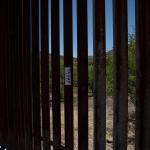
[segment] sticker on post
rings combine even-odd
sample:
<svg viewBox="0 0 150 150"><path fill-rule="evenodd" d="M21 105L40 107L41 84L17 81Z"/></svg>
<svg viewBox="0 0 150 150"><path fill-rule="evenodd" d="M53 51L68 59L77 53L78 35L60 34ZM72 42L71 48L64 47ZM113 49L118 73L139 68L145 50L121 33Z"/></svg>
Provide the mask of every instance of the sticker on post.
<svg viewBox="0 0 150 150"><path fill-rule="evenodd" d="M71 67L65 67L65 85L71 85Z"/></svg>

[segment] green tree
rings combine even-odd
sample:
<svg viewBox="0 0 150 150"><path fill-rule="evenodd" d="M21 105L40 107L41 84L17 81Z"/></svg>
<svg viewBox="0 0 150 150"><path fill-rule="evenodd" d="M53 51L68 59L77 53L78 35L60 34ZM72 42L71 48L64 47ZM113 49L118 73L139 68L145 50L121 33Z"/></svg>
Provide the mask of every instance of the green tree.
<svg viewBox="0 0 150 150"><path fill-rule="evenodd" d="M136 46L135 35L133 34L131 35L129 35L128 50L128 91L129 97L132 103L133 102L135 105L135 99L136 95L135 97L136 91L135 93L136 89L136 57L135 44Z"/></svg>
<svg viewBox="0 0 150 150"><path fill-rule="evenodd" d="M135 35L133 34L131 35L129 35L128 48L128 92L129 100L133 103L135 104L135 97L136 81L136 62L135 58L136 60L135 45ZM106 60L107 58L106 69L106 87L107 95L112 95L113 93L112 94L113 80L113 56L112 51L108 51L110 52L107 52L107 56Z"/></svg>
<svg viewBox="0 0 150 150"><path fill-rule="evenodd" d="M112 96L112 92L113 88L112 85L113 87L113 58L112 51L108 51L110 52L107 52L106 59L106 92L107 96Z"/></svg>

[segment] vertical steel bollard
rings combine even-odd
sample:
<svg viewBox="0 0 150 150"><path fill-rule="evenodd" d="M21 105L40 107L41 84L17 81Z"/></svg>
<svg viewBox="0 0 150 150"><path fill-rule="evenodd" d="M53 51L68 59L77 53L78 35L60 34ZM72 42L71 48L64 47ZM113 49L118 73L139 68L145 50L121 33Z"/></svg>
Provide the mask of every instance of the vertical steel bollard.
<svg viewBox="0 0 150 150"><path fill-rule="evenodd" d="M126 150L127 148L127 134L128 114L128 33L127 14L127 0L113 0L113 17L114 41L114 53L113 51L114 57L114 124L113 129L114 127L113 134L113 144L114 150Z"/></svg>
<svg viewBox="0 0 150 150"><path fill-rule="evenodd" d="M39 49L39 0L32 0L32 88L33 96L32 94L33 102L33 127L34 145L34 150L41 150L41 110L40 103L41 105L40 92L40 69L39 65L40 61L39 54L40 56Z"/></svg>
<svg viewBox="0 0 150 150"><path fill-rule="evenodd" d="M87 21L87 0L77 0L77 47L78 65L78 149L81 150L88 150L88 48Z"/></svg>
<svg viewBox="0 0 150 150"><path fill-rule="evenodd" d="M49 8L48 4L49 6L48 0L41 0L40 4L41 10L41 46L41 89L42 113L42 120L43 142L43 150L49 150L51 149L50 144L50 107L49 90L49 26L48 28L49 23L48 20L49 22L48 16Z"/></svg>
<svg viewBox="0 0 150 150"><path fill-rule="evenodd" d="M72 0L64 0L64 69L65 73L64 86L64 93L65 111L65 149L68 150L73 150L74 148L74 141L73 116L73 40L72 17Z"/></svg>
<svg viewBox="0 0 150 150"><path fill-rule="evenodd" d="M60 45L59 20L59 0L51 0L51 45L52 55L51 53L52 61L52 102L53 120L53 149L56 150L60 150L61 140L61 130L60 105Z"/></svg>
<svg viewBox="0 0 150 150"><path fill-rule="evenodd" d="M94 8L94 149L97 150L101 149L105 150L106 148L106 51L105 32L105 0L95 0L93 10Z"/></svg>
<svg viewBox="0 0 150 150"><path fill-rule="evenodd" d="M136 50L137 74L137 78L136 85L137 83L136 96L137 99L136 106L136 150L149 150L150 148L150 141L149 143L150 135L150 86L150 66L149 68L150 60L150 27L149 29L150 23L150 17L149 13L150 7L150 1L148 0L136 0Z"/></svg>

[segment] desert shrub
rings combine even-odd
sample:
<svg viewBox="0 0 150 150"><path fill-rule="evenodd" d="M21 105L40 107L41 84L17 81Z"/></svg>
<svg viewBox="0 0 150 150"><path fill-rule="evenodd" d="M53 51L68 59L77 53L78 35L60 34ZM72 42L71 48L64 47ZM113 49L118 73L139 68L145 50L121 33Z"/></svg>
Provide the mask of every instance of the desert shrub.
<svg viewBox="0 0 150 150"><path fill-rule="evenodd" d="M135 100L136 82L136 63L135 58L136 60L135 49L135 35L133 34L131 35L129 35L128 48L128 92L129 100L133 103L135 104ZM113 94L113 50L106 52L106 92L107 96L112 96ZM93 65L93 60L90 56L89 60L90 60L88 64L88 84L89 92L93 94L94 84L93 86L94 75L93 70L94 72ZM62 101L64 98L64 85L63 87L64 81L64 68L63 57L61 57L60 64L60 97ZM77 61L78 60L74 59L73 68L73 85L76 89L78 87L77 70ZM50 75L50 82L51 80L51 73ZM51 67L50 70L51 72ZM51 84L50 87L51 89Z"/></svg>
<svg viewBox="0 0 150 150"><path fill-rule="evenodd" d="M135 93L136 89L136 62L135 45L135 35L133 34L131 35L129 35L128 48L128 92L129 100L134 104L135 104L135 100L136 94L135 96L136 92ZM106 73L107 77L105 78L107 79L106 82L106 87L107 95L113 95L112 90L113 92L113 72L112 74L113 68L113 56L112 51L108 51L110 52L107 52L107 58L106 69Z"/></svg>
<svg viewBox="0 0 150 150"><path fill-rule="evenodd" d="M135 104L136 90L136 58L135 43L135 35L133 34L131 35L129 35L128 51L128 93L130 101Z"/></svg>

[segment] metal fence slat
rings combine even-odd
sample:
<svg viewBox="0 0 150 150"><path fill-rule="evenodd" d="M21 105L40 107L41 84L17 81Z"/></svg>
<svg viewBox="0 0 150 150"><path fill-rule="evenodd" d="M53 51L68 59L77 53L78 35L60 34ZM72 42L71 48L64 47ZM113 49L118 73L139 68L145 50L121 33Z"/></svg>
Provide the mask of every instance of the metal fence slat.
<svg viewBox="0 0 150 150"><path fill-rule="evenodd" d="M40 98L40 71L39 62L40 64L39 55L40 55L39 50L39 1L35 0L32 0L32 82L33 106L33 126L34 146L34 150L41 150L41 115Z"/></svg>
<svg viewBox="0 0 150 150"><path fill-rule="evenodd" d="M32 102L31 85L31 32L31 13L30 4L31 6L30 0L23 0L23 9L22 7L23 13L23 18L22 22L23 26L22 33L23 31L23 52L24 64L24 90L23 88L25 98L24 101L24 111L25 119L24 117L25 127L25 149L28 150L32 150Z"/></svg>
<svg viewBox="0 0 150 150"><path fill-rule="evenodd" d="M114 149L122 150L126 150L127 148L127 137L128 111L128 34L127 25L128 27L127 20L127 0L113 0L113 16L114 44L114 52L113 50L114 58L114 90L114 113L113 118L114 116L113 137L113 145Z"/></svg>
<svg viewBox="0 0 150 150"><path fill-rule="evenodd" d="M1 105L0 114L0 144L2 147L3 148L8 141L8 106L8 100L7 89L8 91L7 85L8 80L7 82L8 73L7 75L8 69L8 50L9 46L7 42L8 42L9 37L8 32L8 1L1 1L0 4L0 19L2 23L1 22L0 33L0 107Z"/></svg>
<svg viewBox="0 0 150 150"><path fill-rule="evenodd" d="M150 17L149 13L150 7L150 1L148 0L136 0L136 49L136 61L137 65L136 82L137 87L136 88L136 132L135 149L138 150L146 150L150 149L150 141L149 143L150 135L150 91L150 66L149 68L150 60L150 27L149 29L150 23Z"/></svg>
<svg viewBox="0 0 150 150"><path fill-rule="evenodd" d="M74 141L73 116L73 37L72 20L72 0L64 0L64 73L65 77L64 78L64 94L65 112L65 149L68 150L73 150L74 148Z"/></svg>
<svg viewBox="0 0 150 150"><path fill-rule="evenodd" d="M88 47L87 28L87 0L77 0L77 47L78 65L78 149L81 150L88 150Z"/></svg>
<svg viewBox="0 0 150 150"><path fill-rule="evenodd" d="M17 42L17 47L16 56L12 60L17 59L17 62L14 61L15 62L14 66L15 68L16 63L18 63L18 66L16 71L17 73L18 74L14 73L15 82L14 88L15 90L16 88L16 96L15 100L16 106L17 107L15 112L14 112L16 117L16 121L14 124L16 135L17 137L18 135L18 142L17 149L21 149L25 150L25 117L24 113L25 109L25 103L24 86L24 65L23 48L23 23L22 25L23 17L23 10L22 12L23 6L23 1L21 0L16 2L18 7L16 7L18 15L17 16ZM17 84L18 82L18 86L16 86Z"/></svg>
<svg viewBox="0 0 150 150"><path fill-rule="evenodd" d="M106 148L106 52L105 33L105 0L95 0L94 3L94 47L94 113L94 149L96 150L101 149L105 150Z"/></svg>
<svg viewBox="0 0 150 150"><path fill-rule="evenodd" d="M48 0L41 0L41 4L40 2L41 8L41 89L42 107L42 127L43 135L42 135L44 140L43 143L43 150L49 150L51 149L50 144L50 108L49 89L49 28L48 26L49 24L48 19L49 21L48 13L49 11Z"/></svg>
<svg viewBox="0 0 150 150"><path fill-rule="evenodd" d="M9 117L8 115L9 121L8 125L9 129L8 132L10 133L8 139L8 148L18 149L17 148L18 144L19 144L17 140L18 136L18 133L16 129L17 128L19 123L16 118L17 118L16 114L15 113L19 114L17 109L17 105L18 105L17 100L17 89L19 86L17 81L16 83L16 79L17 77L19 81L18 74L18 65L16 65L18 60L17 57L17 53L18 47L17 43L18 35L17 29L18 25L18 16L15 14L18 14L18 10L16 5L17 1L9 1L9 6L8 4L9 10L9 18L8 16L9 24L8 22L9 26L8 33L9 31L9 37L8 46L9 44L8 53L8 75L7 79L8 93L8 103L9 103L8 107Z"/></svg>
<svg viewBox="0 0 150 150"><path fill-rule="evenodd" d="M52 69L52 102L53 126L53 149L56 150L60 149L61 147L61 128L60 111L60 48L59 23L59 0L51 0L51 49Z"/></svg>

